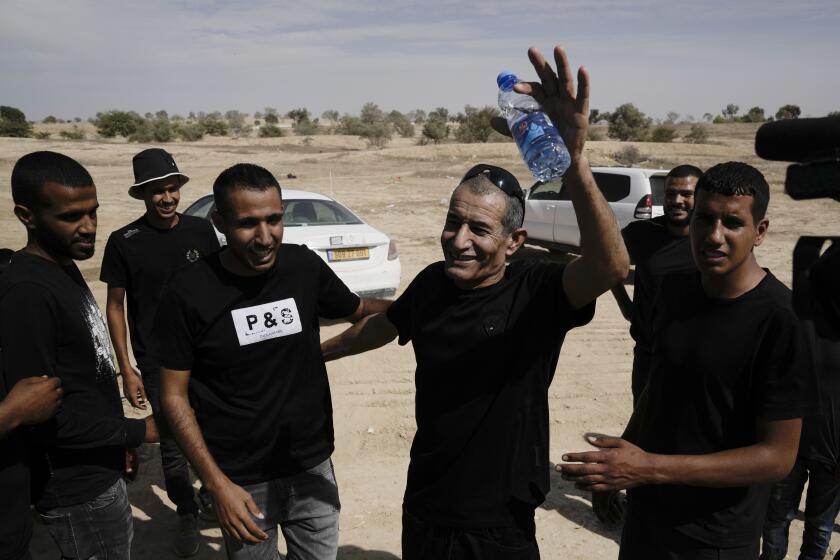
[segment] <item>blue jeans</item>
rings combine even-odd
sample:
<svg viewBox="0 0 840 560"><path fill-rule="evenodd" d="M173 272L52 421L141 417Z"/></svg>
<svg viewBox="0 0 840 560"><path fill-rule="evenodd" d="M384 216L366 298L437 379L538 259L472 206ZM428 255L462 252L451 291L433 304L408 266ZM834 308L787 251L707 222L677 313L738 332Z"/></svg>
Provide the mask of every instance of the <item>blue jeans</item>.
<svg viewBox="0 0 840 560"><path fill-rule="evenodd" d="M808 484L805 509L805 526L799 560L822 560L825 556L831 537L836 517L840 508L840 482L836 479L834 471L827 464L798 457L792 471L787 477L773 487L763 530L763 546L761 560L781 560L786 556L788 545L788 535L790 524L796 514L806 480Z"/></svg>
<svg viewBox="0 0 840 560"><path fill-rule="evenodd" d="M67 507L61 507L39 513L41 519L53 539L59 547L62 559L83 560L129 560L133 534L133 526L131 510L127 495L125 482L121 477L117 482L97 497L85 503Z"/></svg>
<svg viewBox="0 0 840 560"><path fill-rule="evenodd" d="M328 459L319 465L295 475L243 487L252 497L256 505L265 516L263 520L254 518L255 523L269 536L266 540L258 544L243 543L224 535L228 560L276 560L280 558L277 548L278 536L276 527L279 523L288 549L287 560L335 560L338 546L338 525L340 505L332 461Z"/></svg>
<svg viewBox="0 0 840 560"><path fill-rule="evenodd" d="M198 513L198 508L193 487L191 483L188 463L174 439L170 437L162 437L160 443L160 450L165 489L170 500L175 504L177 513L181 515ZM144 387L156 421L162 422L163 414L160 405L160 371L147 371L142 373Z"/></svg>

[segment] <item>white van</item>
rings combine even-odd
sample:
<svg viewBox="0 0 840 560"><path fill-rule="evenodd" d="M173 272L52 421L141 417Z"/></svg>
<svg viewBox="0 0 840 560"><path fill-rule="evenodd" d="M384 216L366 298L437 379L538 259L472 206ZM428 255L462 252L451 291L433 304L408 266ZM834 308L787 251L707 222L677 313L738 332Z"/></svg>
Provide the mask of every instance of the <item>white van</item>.
<svg viewBox="0 0 840 560"><path fill-rule="evenodd" d="M567 189L563 186L563 178L548 182L537 182L526 192L524 226L528 232L527 243L565 252L579 252L581 243L577 220ZM667 170L611 167L593 167L592 171L598 186L615 214L621 229L634 220L649 219L663 214L664 186Z"/></svg>

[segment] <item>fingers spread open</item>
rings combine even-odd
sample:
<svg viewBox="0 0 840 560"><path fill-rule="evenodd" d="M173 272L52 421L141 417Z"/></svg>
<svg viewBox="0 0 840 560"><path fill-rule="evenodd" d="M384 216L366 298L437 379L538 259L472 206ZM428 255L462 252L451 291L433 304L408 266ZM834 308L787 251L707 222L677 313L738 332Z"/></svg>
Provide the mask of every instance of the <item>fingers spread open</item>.
<svg viewBox="0 0 840 560"><path fill-rule="evenodd" d="M576 103L577 108L579 113L587 115L589 114L589 100L590 82L588 70L585 67L581 66L578 71L578 79Z"/></svg>
<svg viewBox="0 0 840 560"><path fill-rule="evenodd" d="M556 74L544 57L535 47L531 47L528 51L529 58L537 73L540 78L545 94L549 96L556 94L559 86Z"/></svg>
<svg viewBox="0 0 840 560"><path fill-rule="evenodd" d="M567 94L570 99L574 99L575 93L574 85L567 57L563 48L559 45L555 47L554 52L555 59L557 66L558 86L558 90Z"/></svg>

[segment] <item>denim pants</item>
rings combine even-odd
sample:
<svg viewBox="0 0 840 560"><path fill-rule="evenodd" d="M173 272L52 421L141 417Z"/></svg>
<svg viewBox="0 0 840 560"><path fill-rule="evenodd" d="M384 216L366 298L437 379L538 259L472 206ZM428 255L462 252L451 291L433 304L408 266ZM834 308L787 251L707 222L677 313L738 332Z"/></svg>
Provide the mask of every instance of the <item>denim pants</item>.
<svg viewBox="0 0 840 560"><path fill-rule="evenodd" d="M806 480L808 481L805 510L805 525L799 560L823 560L829 545L836 517L840 508L840 481L836 480L834 470L827 464L798 457L790 474L773 487L763 530L763 548L761 556L762 560L782 560L787 553L789 527L797 511Z"/></svg>
<svg viewBox="0 0 840 560"><path fill-rule="evenodd" d="M264 515L263 521L254 517L254 521L269 537L259 544L244 543L224 535L228 560L276 560L280 558L277 548L278 541L277 526L279 524L287 545L287 560L335 560L338 546L338 525L340 505L332 461L328 459L319 465L295 475L243 487L252 497L256 505Z"/></svg>
<svg viewBox="0 0 840 560"><path fill-rule="evenodd" d="M39 513L41 519L53 539L59 547L62 559L83 560L129 560L133 534L133 526L131 508L128 500L125 482L121 477L117 482L97 497L85 503L67 507L61 507Z"/></svg>
<svg viewBox="0 0 840 560"><path fill-rule="evenodd" d="M198 508L193 487L191 483L188 462L175 441L170 437L162 437L160 443L160 450L165 489L169 498L175 505L178 515L198 514ZM144 387L156 421L161 422L163 415L160 405L160 371L148 371L142 373Z"/></svg>

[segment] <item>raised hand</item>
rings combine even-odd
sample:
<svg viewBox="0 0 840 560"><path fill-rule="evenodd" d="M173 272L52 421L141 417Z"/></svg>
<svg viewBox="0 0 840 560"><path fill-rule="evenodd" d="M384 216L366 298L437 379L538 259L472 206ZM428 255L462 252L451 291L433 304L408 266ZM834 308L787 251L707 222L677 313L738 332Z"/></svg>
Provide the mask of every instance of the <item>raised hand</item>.
<svg viewBox="0 0 840 560"><path fill-rule="evenodd" d="M565 51L558 44L553 51L557 68L556 73L538 50L532 46L528 51L529 58L541 81L517 83L514 88L516 92L532 96L541 105L560 133L574 162L581 156L587 135L589 112L589 74L583 66L578 69L576 89ZM506 122L501 117L495 117L491 123L496 130L506 135L510 135Z"/></svg>

